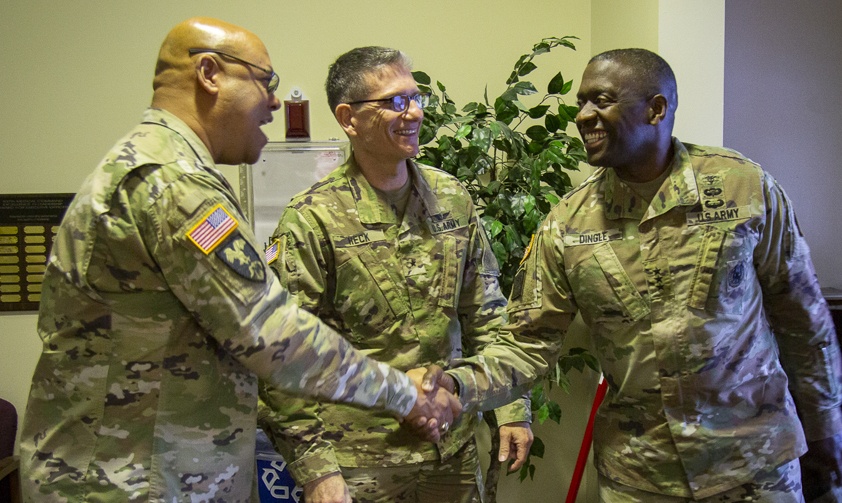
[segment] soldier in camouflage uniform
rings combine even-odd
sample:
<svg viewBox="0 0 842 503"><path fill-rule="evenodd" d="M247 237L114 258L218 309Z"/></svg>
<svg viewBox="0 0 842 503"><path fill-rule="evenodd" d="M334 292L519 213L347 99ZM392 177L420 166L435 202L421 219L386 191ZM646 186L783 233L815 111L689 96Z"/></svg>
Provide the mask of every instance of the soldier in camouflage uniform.
<svg viewBox="0 0 842 503"><path fill-rule="evenodd" d="M810 449L805 460L824 468L825 488L842 482L842 372L839 343L790 201L778 184L754 162L731 150L684 144L671 136L677 99L675 77L665 61L647 50L615 50L595 56L586 68L578 95L579 111L576 120L595 173L554 207L538 232L516 276L508 308L510 320L498 343L484 349L482 358L450 371L464 404L481 403L511 384L534 378L556 359L560 340L577 311L583 316L610 389L594 423L595 462L601 477L601 502L757 501L768 502L803 502L798 458Z"/></svg>
<svg viewBox="0 0 842 503"><path fill-rule="evenodd" d="M399 417L420 415L453 421L445 394L433 410L405 374L364 356L309 313L298 308L254 249L254 239L233 193L214 163L255 163L267 139L260 129L278 108L277 79L265 48L255 34L217 20L196 18L177 25L163 42L156 70L153 103L140 124L114 147L99 167L88 177L68 210L55 241L46 274L37 328L45 346L34 376L22 430L21 459L24 496L27 501L182 501L247 502L252 494L258 376L289 391L386 409Z"/></svg>
<svg viewBox="0 0 842 503"><path fill-rule="evenodd" d="M366 354L402 370L434 363L446 366L452 358L473 354L492 340L505 321L505 300L498 286L498 266L467 190L453 177L435 168L414 163L426 97L420 95L405 55L397 50L366 46L344 54L331 67L326 86L330 107L351 141L352 154L348 162L291 200L268 247L267 260L303 308L319 316ZM284 456L308 503L343 502L478 502L481 497L481 476L473 437L478 415L462 416L438 444L422 441L400 428L393 416L341 405L306 402L293 403L280 392L261 386L261 398L268 406L259 421ZM516 457L512 470L523 464L531 442L529 401L523 398L496 411L504 458Z"/></svg>

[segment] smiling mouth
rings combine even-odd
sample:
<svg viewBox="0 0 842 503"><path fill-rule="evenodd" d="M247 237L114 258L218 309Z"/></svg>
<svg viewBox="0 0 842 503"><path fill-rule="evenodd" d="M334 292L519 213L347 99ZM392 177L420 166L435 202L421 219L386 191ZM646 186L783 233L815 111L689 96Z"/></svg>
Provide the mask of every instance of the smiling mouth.
<svg viewBox="0 0 842 503"><path fill-rule="evenodd" d="M419 129L415 128L413 129L400 129L395 131L396 134L405 136L409 136L417 134L418 130Z"/></svg>
<svg viewBox="0 0 842 503"><path fill-rule="evenodd" d="M608 136L606 132L602 131L598 131L596 132L592 132L584 134L584 142L586 146L591 145L600 141Z"/></svg>

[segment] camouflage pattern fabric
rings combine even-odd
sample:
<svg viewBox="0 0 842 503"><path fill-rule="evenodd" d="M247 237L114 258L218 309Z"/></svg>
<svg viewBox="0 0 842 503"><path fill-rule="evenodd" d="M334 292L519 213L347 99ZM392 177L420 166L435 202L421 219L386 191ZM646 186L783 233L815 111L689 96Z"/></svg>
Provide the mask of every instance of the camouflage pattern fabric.
<svg viewBox="0 0 842 503"><path fill-rule="evenodd" d="M475 442L470 440L453 456L442 462L432 461L406 465L368 468L343 468L342 474L347 483L351 497L355 503L481 503L484 499L481 467L478 457Z"/></svg>
<svg viewBox="0 0 842 503"><path fill-rule="evenodd" d="M518 271L509 305L510 322L498 343L450 373L460 382L461 400L481 404L498 399L510 382L520 383L546 371L558 355L558 345L575 313L581 312L610 388L595 421L594 456L600 473L623 484L650 492L701 499L748 482L760 469L793 460L805 452L805 441L830 437L842 428L840 350L829 312L819 288L806 243L798 227L790 201L775 181L755 164L732 150L684 145L674 139L675 154L670 173L650 204L645 204L609 169L599 169L551 211L536 237L533 249Z"/></svg>
<svg viewBox="0 0 842 503"><path fill-rule="evenodd" d="M230 187L217 171L204 144L184 123L165 111L149 109L142 124L120 141L86 180L66 214L54 244L46 275L37 328L45 346L34 376L22 430L21 455L23 486L26 501L247 501L252 491L258 376L288 390L366 405L378 405L403 416L413 407L416 391L405 375L363 356L310 314L298 308L255 250L253 237Z"/></svg>
<svg viewBox="0 0 842 503"><path fill-rule="evenodd" d="M752 480L728 491L698 500L681 497L667 496L640 490L620 484L604 476L599 476L599 484L600 503L689 503L693 502L712 503L756 502L769 503L804 503L801 484L799 462L795 460L778 467L765 467L755 474Z"/></svg>
<svg viewBox="0 0 842 503"><path fill-rule="evenodd" d="M278 273L282 284L295 294L301 307L319 316L367 355L404 370L434 363L446 367L452 358L469 355L493 340L506 318L506 302L499 289L497 263L468 193L455 178L437 169L409 162L410 193L403 218L380 199L352 158L315 185L293 198L283 213L269 246L278 245L281 253L269 265ZM422 441L400 426L393 416L346 406L303 401L293 402L282 393L261 385L261 398L268 407L261 410L260 423L286 460L294 477L301 485L328 473L339 471L339 467L387 467L449 458L472 438L478 415L463 415L437 445ZM500 423L531 420L529 401L524 398L498 412Z"/></svg>

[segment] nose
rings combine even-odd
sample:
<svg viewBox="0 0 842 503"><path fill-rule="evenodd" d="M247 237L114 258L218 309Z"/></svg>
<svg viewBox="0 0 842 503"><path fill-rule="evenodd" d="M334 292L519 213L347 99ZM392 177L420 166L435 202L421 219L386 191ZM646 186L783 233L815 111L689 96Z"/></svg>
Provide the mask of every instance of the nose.
<svg viewBox="0 0 842 503"><path fill-rule="evenodd" d="M280 99L278 98L276 94L272 93L269 97L269 106L273 113L274 112L280 109L281 105Z"/></svg>
<svg viewBox="0 0 842 503"><path fill-rule="evenodd" d="M575 121L577 125L593 120L597 117L596 116L593 105L589 102L582 105L577 113L575 117Z"/></svg>
<svg viewBox="0 0 842 503"><path fill-rule="evenodd" d="M423 109L419 107L414 99L409 99L409 105L404 113L404 115L408 116L413 119L419 119L419 120L423 119L424 115Z"/></svg>

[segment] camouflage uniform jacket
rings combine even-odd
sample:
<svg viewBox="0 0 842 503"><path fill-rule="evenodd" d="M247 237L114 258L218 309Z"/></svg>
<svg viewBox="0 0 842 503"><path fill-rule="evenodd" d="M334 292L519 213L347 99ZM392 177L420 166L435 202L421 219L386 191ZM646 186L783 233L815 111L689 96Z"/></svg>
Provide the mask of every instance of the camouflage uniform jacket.
<svg viewBox="0 0 842 503"><path fill-rule="evenodd" d="M402 221L388 204L381 201L352 158L312 187L293 198L283 213L272 241L279 247L278 260L268 259L284 285L297 295L300 306L322 318L367 355L403 370L435 363L443 366L462 354L472 354L493 339L505 320L506 302L499 289L497 264L468 193L456 179L442 171L408 161L411 189ZM343 467L373 467L401 465L441 459L451 456L473 436L477 415L464 415L438 445L420 440L400 426L393 416L347 406L306 402L290 408L287 398L261 386L261 398L275 410L265 418L261 410L261 424L284 456L299 485ZM498 412L499 423L530 420L529 402L522 399Z"/></svg>
<svg viewBox="0 0 842 503"><path fill-rule="evenodd" d="M684 145L674 139L675 155L670 174L648 206L609 169L600 169L552 210L535 238L534 247L517 274L509 306L508 347L490 348L486 354L499 360L475 366L482 380L472 385L471 374L459 369L462 388L473 386L480 394L462 398L473 401L518 375L517 343L531 342L538 350L530 357L538 371L557 354L557 340L578 310L590 330L594 347L610 387L595 423L594 446L597 469L604 475L629 486L675 496L704 498L749 481L759 469L792 460L805 453L805 440L825 439L840 430L841 377L839 344L810 259L808 247L797 225L791 203L776 182L755 164L731 150ZM803 428L796 413L796 403L803 419Z"/></svg>
<svg viewBox="0 0 842 503"><path fill-rule="evenodd" d="M363 356L294 302L253 247L254 239L229 186L214 165L204 144L184 123L165 111L148 109L141 124L117 144L85 182L67 212L54 243L44 283L37 328L45 346L34 375L22 431L21 460L25 497L32 501L247 501L252 492L258 376L282 387L323 397L385 407L402 415L412 408L417 393L405 375Z"/></svg>

